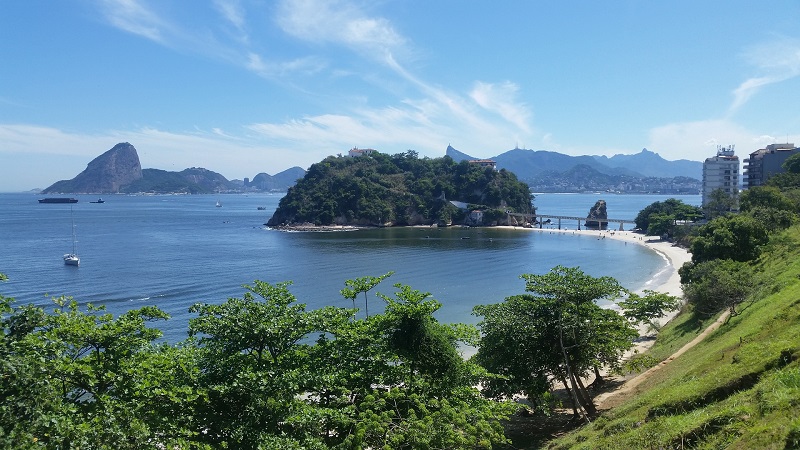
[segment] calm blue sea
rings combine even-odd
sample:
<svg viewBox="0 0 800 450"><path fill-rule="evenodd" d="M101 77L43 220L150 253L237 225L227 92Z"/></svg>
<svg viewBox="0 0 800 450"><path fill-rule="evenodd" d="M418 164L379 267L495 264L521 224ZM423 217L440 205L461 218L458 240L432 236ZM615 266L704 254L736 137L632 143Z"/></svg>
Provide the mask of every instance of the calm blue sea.
<svg viewBox="0 0 800 450"><path fill-rule="evenodd" d="M173 317L161 326L168 341L185 339L190 307L195 302L218 303L244 294L244 285L260 280L272 283L293 281L292 292L311 309L329 305L351 306L339 293L346 279L395 271L395 275L375 289L386 294L394 293L393 283L403 283L431 294L444 305L437 315L441 321L475 323L471 310L474 305L498 302L510 295L524 293L523 273L545 273L554 265L579 266L588 274L613 276L629 289L639 289L664 270L664 258L639 246L567 233L532 232L528 230L444 228L400 228L331 233L288 233L264 228L283 194L126 196L118 195L104 196L105 204L90 203L97 196L77 195L78 204L39 204L34 194L0 194L0 269L10 280L0 285L0 293L19 302L50 306L52 296L70 295L81 303L103 304L114 314L147 305L157 305ZM610 218L633 219L641 208L669 197L650 195L576 194L537 194L534 203L541 214L585 216L598 199L606 200ZM71 250L71 219L75 223L81 267L64 266L61 256ZM676 196L688 204L699 205L700 196ZM370 312L379 311L381 302L370 293ZM574 229L576 224L565 223L561 225Z"/></svg>

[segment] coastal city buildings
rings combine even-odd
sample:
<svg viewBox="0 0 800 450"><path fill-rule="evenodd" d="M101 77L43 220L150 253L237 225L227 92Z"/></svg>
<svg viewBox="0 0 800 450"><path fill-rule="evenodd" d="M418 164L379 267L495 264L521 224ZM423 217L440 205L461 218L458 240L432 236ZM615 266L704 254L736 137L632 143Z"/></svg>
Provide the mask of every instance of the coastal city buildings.
<svg viewBox="0 0 800 450"><path fill-rule="evenodd" d="M749 158L744 159L743 177L744 187L746 188L765 185L767 180L773 176L784 171L782 166L788 157L800 151L794 144L789 142L781 144L773 144L767 145L765 149L760 149L750 153Z"/></svg>
<svg viewBox="0 0 800 450"><path fill-rule="evenodd" d="M716 156L708 158L703 162L702 183L702 206L705 207L712 200L711 193L716 190L720 189L734 199L738 193L739 185L739 158L734 153L734 145L729 145L728 147L718 146Z"/></svg>

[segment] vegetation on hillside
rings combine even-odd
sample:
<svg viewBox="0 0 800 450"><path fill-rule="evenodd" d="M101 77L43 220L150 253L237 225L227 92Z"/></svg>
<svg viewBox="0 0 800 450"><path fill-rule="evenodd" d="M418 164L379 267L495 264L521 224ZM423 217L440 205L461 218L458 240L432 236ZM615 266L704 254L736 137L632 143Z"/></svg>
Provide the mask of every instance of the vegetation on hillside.
<svg viewBox="0 0 800 450"><path fill-rule="evenodd" d="M709 313L714 317L730 306L726 294L736 295L744 307L701 343L662 367L639 386L635 396L601 415L591 424L548 445L555 449L703 448L778 449L800 448L800 304L800 279L800 226L772 235L760 258L746 265L759 276L757 286L746 295L744 291L752 279L731 277L705 280L706 284L692 289L708 289L708 297L696 299L689 295L690 303L679 317L661 330L655 345L649 353L660 361L691 340L708 325Z"/></svg>
<svg viewBox="0 0 800 450"><path fill-rule="evenodd" d="M356 225L375 225L462 224L469 211L454 206L450 201L458 201L470 205L470 210L477 209L484 211L483 223L489 224L506 218L506 211L530 213L532 198L528 186L518 180L513 173L503 170L497 171L464 161L456 163L450 157L436 158L419 158L415 151L391 155L376 153L360 157L330 157L311 166L303 179L298 181L281 200L278 208L267 225L274 226L309 223L317 225L347 224Z"/></svg>
<svg viewBox="0 0 800 450"><path fill-rule="evenodd" d="M800 226L796 225L800 203L796 201L800 187L800 161L800 156L785 163L786 174L771 180L768 186L749 188L738 199L740 212L715 211L716 216L705 225L694 228L688 236L693 256L680 272L687 303L681 315L661 330L649 356L656 362L663 361L702 331L710 318L724 319L723 324L700 344L664 364L639 384L635 396L625 397L587 426L549 444L549 448L623 449L634 448L800 448L800 318Z"/></svg>
<svg viewBox="0 0 800 450"><path fill-rule="evenodd" d="M574 417L588 419L598 414L592 397L582 380L593 372L598 375L601 367L619 368L624 352L629 350L638 334L634 324L648 319L651 313L660 317L665 311L677 309L677 301L672 297L650 291L644 296L635 295L635 301L620 303L625 314L597 305L598 300L616 300L626 291L613 277L591 277L578 269L559 266L544 275L525 274L521 276L526 282L526 294L509 297L501 303L476 306L473 312L483 318L479 325L483 335L475 360L488 370L502 376L489 382L486 392L494 397L507 398L522 394L542 413L548 413L555 383L559 382L569 391Z"/></svg>
<svg viewBox="0 0 800 450"><path fill-rule="evenodd" d="M214 189L209 186L203 186L195 182L188 179L183 173L167 171L158 169L143 169L142 173L144 177L120 188L120 193L139 193L143 192L154 193L183 193L196 194L213 193Z"/></svg>

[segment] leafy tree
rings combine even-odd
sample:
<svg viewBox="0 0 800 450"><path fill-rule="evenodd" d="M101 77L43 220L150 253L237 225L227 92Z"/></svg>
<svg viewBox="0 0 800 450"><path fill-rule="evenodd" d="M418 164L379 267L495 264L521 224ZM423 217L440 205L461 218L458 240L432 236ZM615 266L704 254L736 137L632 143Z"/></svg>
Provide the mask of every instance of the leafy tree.
<svg viewBox="0 0 800 450"><path fill-rule="evenodd" d="M627 320L615 312L599 307L595 301L618 296L625 290L611 277L593 278L577 269L557 266L545 275L526 274L521 276L526 282L526 291L534 294L513 295L500 304L476 306L473 313L483 317L479 325L483 334L480 348L475 356L476 360L488 370L506 378L489 384L489 392L498 395L512 395L522 391L541 407L549 387L549 379L560 380L571 394L576 415L583 409L590 417L597 412L582 379L597 366L618 363L624 351L629 348L637 333Z"/></svg>
<svg viewBox="0 0 800 450"><path fill-rule="evenodd" d="M371 276L357 278L353 280L346 280L345 283L347 287L341 290L340 292L342 296L353 301L353 306L355 310L355 300L359 293L363 293L365 301L365 312L367 317L369 317L367 292L372 289L385 279L394 274L395 272L391 271L383 275L377 277Z"/></svg>
<svg viewBox="0 0 800 450"><path fill-rule="evenodd" d="M306 311L304 304L297 304L295 298L288 290L289 283L272 284L256 281L241 298L232 298L222 304L196 304L189 310L198 313L198 318L189 319L190 336L200 336L198 344L202 350L200 368L203 375L200 381L208 389L208 400L197 412L208 431L204 436L214 445L231 445L241 448L258 448L274 436L290 436L294 424L289 418L306 407L300 398L307 388L305 374L308 369L308 343L302 342L318 327L318 313Z"/></svg>
<svg viewBox="0 0 800 450"><path fill-rule="evenodd" d="M166 319L167 315L153 306L130 311L116 318L89 304L84 312L73 299L56 298L56 307L50 315L40 308L28 306L12 308L8 298L2 301L2 332L1 359L0 442L4 448L25 448L42 446L48 448L153 448L157 445L185 447L196 432L189 419L194 394L189 390L171 389L169 383L183 384L177 365L185 361L180 350L166 353L152 343L161 336L160 331L145 326L148 321Z"/></svg>
<svg viewBox="0 0 800 450"><path fill-rule="evenodd" d="M643 296L635 293L628 293L627 297L618 303L623 312L624 317L636 324L644 324L654 330L658 330L659 326L655 319L662 317L666 311L674 311L679 308L680 302L678 298L671 295L650 290L645 290Z"/></svg>
<svg viewBox="0 0 800 450"><path fill-rule="evenodd" d="M782 165L782 166L787 172L795 174L800 174L800 153L795 153L787 158Z"/></svg>
<svg viewBox="0 0 800 450"><path fill-rule="evenodd" d="M735 208L737 203L737 195L731 194L720 188L714 190L710 193L709 198L703 208L708 219L712 219L726 214Z"/></svg>
<svg viewBox="0 0 800 450"><path fill-rule="evenodd" d="M702 209L684 203L680 200L671 198L664 201L655 202L649 205L640 211L635 219L636 227L644 231L649 235L662 235L666 233L671 236L675 230L677 221L695 221L703 217Z"/></svg>
<svg viewBox="0 0 800 450"><path fill-rule="evenodd" d="M714 259L731 259L737 261L748 261L756 259L760 253L761 247L767 243L769 239L766 227L752 217L741 214L719 217L700 227L692 240L691 246L692 262L697 263Z"/></svg>
<svg viewBox="0 0 800 450"><path fill-rule="evenodd" d="M382 377L378 378L381 389L374 389L375 379L366 379L364 384L373 386L372 390L363 389L365 396L356 396L358 414L352 417L352 431L343 442L343 448L489 448L505 441L500 421L516 408L511 404L484 399L476 387L486 375L479 367L461 357L457 347L458 341L473 342L477 339L477 331L472 327L461 326L455 327L439 324L432 315L442 306L427 294L398 284L394 298L379 294L387 303L385 313L364 321L378 334L373 335L373 348L378 347L381 362L386 365Z"/></svg>
<svg viewBox="0 0 800 450"><path fill-rule="evenodd" d="M785 211L796 212L796 205L777 188L773 186L756 186L743 191L740 197L740 210L746 212L756 208L769 208L781 211Z"/></svg>
<svg viewBox="0 0 800 450"><path fill-rule="evenodd" d="M757 207L751 207L745 214L763 225L767 230L770 233L780 230L787 229L797 222L797 214L791 211L767 207L755 206Z"/></svg>
<svg viewBox="0 0 800 450"><path fill-rule="evenodd" d="M755 291L758 284L757 277L752 267L748 263L726 259L715 259L694 264L689 262L680 269L681 280L685 296L688 302L693 305L696 312L703 315L713 315L725 309L727 309L733 317L741 312L736 308L748 299Z"/></svg>
<svg viewBox="0 0 800 450"><path fill-rule="evenodd" d="M395 299L379 294L387 303L384 313L354 321L351 309L330 307L308 312L288 290L288 283L273 285L256 281L242 299L230 299L222 305L197 305L192 309L201 315L190 321L190 329L202 349L200 384L208 390L206 402L198 405L199 422L206 431L202 437L209 445L242 448L485 448L505 441L500 420L511 412L509 405L484 399L475 387L485 373L459 356L456 344L471 335L462 328L440 325L431 315L441 306L425 294L399 284ZM367 277L346 282L354 294L372 289L384 277Z"/></svg>

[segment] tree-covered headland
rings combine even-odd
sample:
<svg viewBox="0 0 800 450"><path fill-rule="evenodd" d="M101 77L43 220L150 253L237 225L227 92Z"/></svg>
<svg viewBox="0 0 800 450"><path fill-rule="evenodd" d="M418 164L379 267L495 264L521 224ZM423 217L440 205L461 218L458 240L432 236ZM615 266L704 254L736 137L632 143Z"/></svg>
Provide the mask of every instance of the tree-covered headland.
<svg viewBox="0 0 800 450"><path fill-rule="evenodd" d="M275 226L304 224L323 225L399 226L424 224L451 225L464 223L470 211L479 210L483 213L482 224L502 224L507 218L507 211L530 214L532 197L528 185L520 182L512 172L483 167L464 161L457 163L450 157L434 158L420 158L416 152L410 150L404 153L389 155L377 152L357 157L329 157L311 166L304 177L288 190L267 226ZM467 208L458 208L451 201L467 204Z"/></svg>

